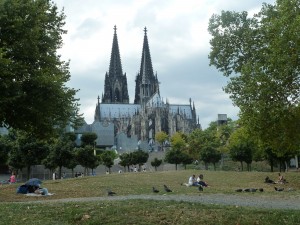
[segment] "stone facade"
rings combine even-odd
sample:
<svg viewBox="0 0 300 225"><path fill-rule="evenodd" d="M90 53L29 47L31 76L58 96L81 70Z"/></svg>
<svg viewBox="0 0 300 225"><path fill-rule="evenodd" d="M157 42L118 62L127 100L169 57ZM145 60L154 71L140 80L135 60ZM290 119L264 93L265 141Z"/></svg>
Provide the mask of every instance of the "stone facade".
<svg viewBox="0 0 300 225"><path fill-rule="evenodd" d="M129 103L129 99L126 73L123 74L119 48L117 36L116 27L114 27L114 34L109 68L109 72L105 74L104 91L102 95L101 102L99 96L96 106L94 118L95 122L91 125L86 125L76 132L81 133L87 130L97 133L98 138L97 142L98 146L107 147L115 146L119 150L125 151L131 150L135 145L137 149L144 145L143 149L155 146L155 135L157 132L164 131L170 136L179 131L188 134L197 128L201 128L199 122L199 118L197 118L195 106L190 99L188 104L171 104L166 100L165 102L160 96L158 76L154 74L152 64L146 28L144 30L144 38L140 68L139 72L136 77L135 84L135 96L134 103ZM114 142L109 144L101 140L101 135L105 135L105 131L100 131L102 127L98 125L98 129L93 129L96 123L102 124L103 130L105 126L114 126ZM109 134L106 135L111 135L111 129Z"/></svg>

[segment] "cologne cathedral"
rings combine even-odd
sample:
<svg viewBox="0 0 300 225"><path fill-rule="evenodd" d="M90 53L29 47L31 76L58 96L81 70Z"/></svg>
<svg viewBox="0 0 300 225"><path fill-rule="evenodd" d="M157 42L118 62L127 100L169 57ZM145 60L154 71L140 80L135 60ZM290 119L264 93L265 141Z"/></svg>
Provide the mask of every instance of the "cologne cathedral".
<svg viewBox="0 0 300 225"><path fill-rule="evenodd" d="M144 37L140 67L135 80L135 96L133 104L129 102L127 75L123 72L117 35L117 30L115 25L109 68L105 75L104 84L104 91L100 99L99 95L96 105L94 118L94 122L90 125L86 124L77 131L78 135L87 132L94 132L98 135L97 146L109 148L113 147L119 151L122 150L126 151L138 148L154 150L158 147L155 143L155 133L162 131L171 136L176 132L182 132L187 134L200 127L199 120L196 115L196 111L194 103L190 99L188 104L172 104L167 101L163 101L160 95L159 82L157 74L153 72L151 57L146 28L144 30Z"/></svg>

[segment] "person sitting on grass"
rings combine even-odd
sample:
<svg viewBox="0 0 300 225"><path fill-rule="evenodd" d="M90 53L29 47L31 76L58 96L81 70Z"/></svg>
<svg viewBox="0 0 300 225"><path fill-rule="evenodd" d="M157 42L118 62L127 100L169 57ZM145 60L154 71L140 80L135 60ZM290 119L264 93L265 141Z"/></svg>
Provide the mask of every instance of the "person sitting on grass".
<svg viewBox="0 0 300 225"><path fill-rule="evenodd" d="M197 179L198 186L199 185L204 187L208 187L208 185L203 179L203 174L200 174Z"/></svg>
<svg viewBox="0 0 300 225"><path fill-rule="evenodd" d="M282 173L278 173L278 181L274 183L280 184L284 184L287 183L286 179L284 179L283 175L280 174Z"/></svg>
<svg viewBox="0 0 300 225"><path fill-rule="evenodd" d="M193 175L189 178L188 183L184 183L181 185L184 185L188 187L191 186L199 186L195 178L195 175Z"/></svg>

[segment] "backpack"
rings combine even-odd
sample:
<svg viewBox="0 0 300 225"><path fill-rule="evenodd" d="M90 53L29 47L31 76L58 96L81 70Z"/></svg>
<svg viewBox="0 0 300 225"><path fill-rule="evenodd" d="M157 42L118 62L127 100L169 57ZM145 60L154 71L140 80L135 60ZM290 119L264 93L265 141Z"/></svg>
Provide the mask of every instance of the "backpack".
<svg viewBox="0 0 300 225"><path fill-rule="evenodd" d="M28 192L28 186L26 185L22 185L17 188L17 193L23 194L27 194Z"/></svg>

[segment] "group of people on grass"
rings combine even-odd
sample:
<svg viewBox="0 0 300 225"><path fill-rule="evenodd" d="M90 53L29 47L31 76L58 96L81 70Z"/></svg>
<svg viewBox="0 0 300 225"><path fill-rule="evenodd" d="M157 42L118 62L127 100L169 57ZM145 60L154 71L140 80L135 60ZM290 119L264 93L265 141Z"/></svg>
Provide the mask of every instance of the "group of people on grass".
<svg viewBox="0 0 300 225"><path fill-rule="evenodd" d="M278 180L276 181L271 180L268 176L265 178L265 183L274 184L283 184L288 183L286 179L285 179L281 173L278 173Z"/></svg>
<svg viewBox="0 0 300 225"><path fill-rule="evenodd" d="M206 183L203 179L203 174L201 174L197 177L197 179L195 175L193 175L190 177L189 178L188 183L184 183L184 185L189 187L192 186L197 186L208 187L207 181Z"/></svg>

